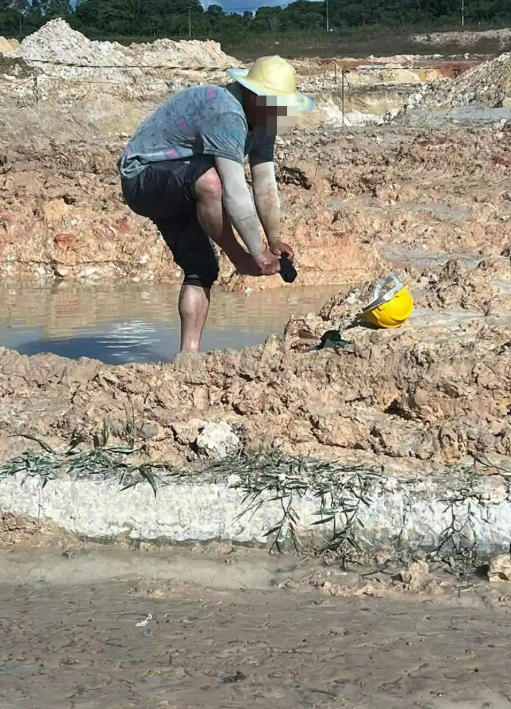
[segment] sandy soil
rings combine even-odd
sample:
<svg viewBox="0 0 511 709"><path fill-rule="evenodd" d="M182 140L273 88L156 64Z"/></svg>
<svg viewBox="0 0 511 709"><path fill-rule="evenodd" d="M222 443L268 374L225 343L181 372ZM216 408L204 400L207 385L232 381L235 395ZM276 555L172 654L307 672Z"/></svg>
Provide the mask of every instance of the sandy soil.
<svg viewBox="0 0 511 709"><path fill-rule="evenodd" d="M124 708L170 709L196 706L256 708L275 703L282 707L338 707L372 709L420 707L424 709L504 709L511 706L511 684L508 670L510 603L507 592L490 593L485 586L467 592L466 584L434 598L414 593L377 597L345 595L336 597L306 585L290 587L290 581L311 570L296 560L280 559L280 565L242 550L222 556L186 558L146 554L142 567L147 575L142 583L137 576L137 557L130 556L131 567L121 552L105 556L69 550L64 555L33 552L3 555L0 591L0 626L2 638L0 653L0 698L5 708L61 709ZM72 574L73 563L83 561L96 572L87 581ZM181 580L162 579L162 570L175 564ZM103 570L113 566L114 572L124 565L124 571L115 580ZM190 582L190 564L196 565L195 582Z"/></svg>

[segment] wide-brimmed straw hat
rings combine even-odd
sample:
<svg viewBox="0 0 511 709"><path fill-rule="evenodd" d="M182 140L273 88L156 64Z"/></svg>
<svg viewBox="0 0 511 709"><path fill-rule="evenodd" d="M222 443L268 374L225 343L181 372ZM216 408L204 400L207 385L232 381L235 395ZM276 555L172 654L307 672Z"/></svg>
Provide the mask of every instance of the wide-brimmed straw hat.
<svg viewBox="0 0 511 709"><path fill-rule="evenodd" d="M258 58L250 70L234 68L228 70L228 74L239 83L257 95L262 96L276 97L277 103L304 110L310 110L314 108L314 101L307 96L297 91L296 71L290 62L276 55Z"/></svg>

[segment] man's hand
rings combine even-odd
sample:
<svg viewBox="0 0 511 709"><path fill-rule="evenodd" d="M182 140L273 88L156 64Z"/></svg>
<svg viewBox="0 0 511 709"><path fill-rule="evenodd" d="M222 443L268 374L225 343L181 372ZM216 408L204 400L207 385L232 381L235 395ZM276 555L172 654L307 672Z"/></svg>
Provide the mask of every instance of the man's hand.
<svg viewBox="0 0 511 709"><path fill-rule="evenodd" d="M278 256L268 250L266 250L261 253L252 257L254 261L260 269L261 275L268 276L277 274L280 270L280 264Z"/></svg>
<svg viewBox="0 0 511 709"><path fill-rule="evenodd" d="M280 240L275 240L270 245L270 249L272 253L279 257L283 255L287 255L288 260L293 264L294 258L294 254L293 250L289 245L284 242Z"/></svg>

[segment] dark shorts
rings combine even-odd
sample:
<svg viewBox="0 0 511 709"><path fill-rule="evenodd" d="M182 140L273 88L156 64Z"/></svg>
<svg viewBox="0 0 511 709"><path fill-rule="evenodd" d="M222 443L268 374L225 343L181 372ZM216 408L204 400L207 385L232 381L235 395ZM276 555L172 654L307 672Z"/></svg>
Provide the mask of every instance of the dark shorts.
<svg viewBox="0 0 511 709"><path fill-rule="evenodd" d="M210 288L218 277L219 269L215 246L198 222L196 208L195 182L214 165L214 158L207 156L199 156L194 158L154 163L147 166L142 173L130 179L122 178L122 190L126 203L135 213L148 218L154 222L172 253L175 261L184 273L184 283Z"/></svg>

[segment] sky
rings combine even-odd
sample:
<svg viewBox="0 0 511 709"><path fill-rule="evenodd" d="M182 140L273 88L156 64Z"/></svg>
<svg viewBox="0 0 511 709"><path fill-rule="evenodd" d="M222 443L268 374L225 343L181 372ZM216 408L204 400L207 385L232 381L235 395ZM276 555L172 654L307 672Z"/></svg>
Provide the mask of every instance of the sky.
<svg viewBox="0 0 511 709"><path fill-rule="evenodd" d="M236 12L241 14L245 11L253 11L262 6L284 6L293 0L222 0L217 3L221 4L226 12ZM203 2L203 5L212 4L212 0L208 2Z"/></svg>

